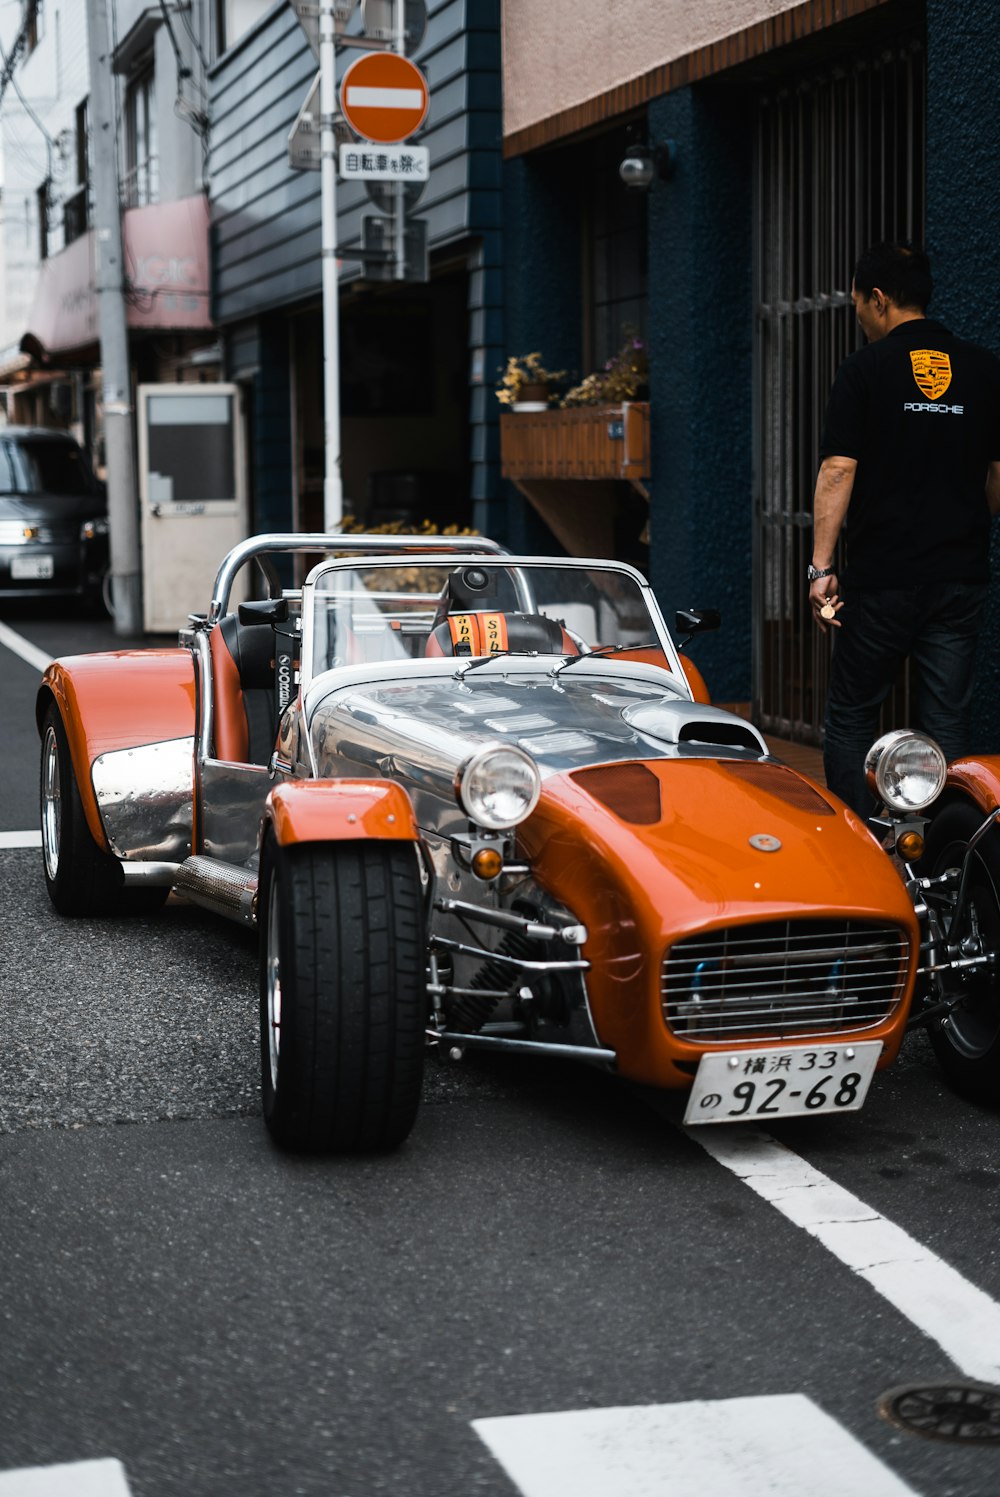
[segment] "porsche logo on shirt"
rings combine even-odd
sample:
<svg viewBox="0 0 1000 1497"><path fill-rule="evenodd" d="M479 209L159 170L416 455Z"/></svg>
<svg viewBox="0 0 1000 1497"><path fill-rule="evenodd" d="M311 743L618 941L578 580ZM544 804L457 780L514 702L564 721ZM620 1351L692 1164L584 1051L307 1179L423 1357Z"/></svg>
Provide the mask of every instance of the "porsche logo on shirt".
<svg viewBox="0 0 1000 1497"><path fill-rule="evenodd" d="M936 401L947 391L952 379L952 372L949 354L931 349L911 350L910 356L915 382L922 393L931 401Z"/></svg>

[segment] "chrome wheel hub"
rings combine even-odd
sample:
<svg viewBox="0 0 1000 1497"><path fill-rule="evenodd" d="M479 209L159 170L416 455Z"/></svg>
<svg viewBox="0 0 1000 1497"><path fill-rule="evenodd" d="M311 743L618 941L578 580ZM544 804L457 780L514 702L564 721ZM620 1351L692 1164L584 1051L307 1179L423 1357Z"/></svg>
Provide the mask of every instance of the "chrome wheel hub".
<svg viewBox="0 0 1000 1497"><path fill-rule="evenodd" d="M269 885L267 923L266 978L268 1045L271 1085L273 1091L277 1089L280 1044L281 996L278 879L273 874Z"/></svg>
<svg viewBox="0 0 1000 1497"><path fill-rule="evenodd" d="M46 872L50 881L54 880L58 870L61 835L61 793L58 748L54 727L50 724L46 730L43 746L42 773L41 835Z"/></svg>

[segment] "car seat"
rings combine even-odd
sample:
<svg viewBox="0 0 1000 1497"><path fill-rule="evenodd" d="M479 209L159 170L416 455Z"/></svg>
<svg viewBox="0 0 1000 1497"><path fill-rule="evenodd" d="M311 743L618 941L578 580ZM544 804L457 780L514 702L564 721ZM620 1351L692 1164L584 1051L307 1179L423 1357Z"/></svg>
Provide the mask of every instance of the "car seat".
<svg viewBox="0 0 1000 1497"><path fill-rule="evenodd" d="M235 614L227 614L212 630L210 636L214 692L214 746L216 757L229 762L267 764L273 749L276 735L275 644L273 629L265 626L241 624Z"/></svg>

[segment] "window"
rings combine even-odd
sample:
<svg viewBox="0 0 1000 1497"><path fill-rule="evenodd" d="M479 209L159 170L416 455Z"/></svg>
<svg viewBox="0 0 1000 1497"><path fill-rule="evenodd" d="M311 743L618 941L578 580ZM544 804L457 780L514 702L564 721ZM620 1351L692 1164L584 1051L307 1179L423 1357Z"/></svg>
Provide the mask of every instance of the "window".
<svg viewBox="0 0 1000 1497"><path fill-rule="evenodd" d="M47 178L37 190L37 204L39 237L38 241L40 261L47 259L49 254L48 225L49 193L50 183Z"/></svg>
<svg viewBox="0 0 1000 1497"><path fill-rule="evenodd" d="M595 141L584 209L584 274L585 296L584 363L590 368L600 368L621 346L628 332L645 335L647 290L647 194L625 188L617 172L630 140L627 130L615 130Z"/></svg>
<svg viewBox="0 0 1000 1497"><path fill-rule="evenodd" d="M25 39L25 45L26 55L30 55L34 50L44 34L43 23L43 11L42 0L24 0L22 28Z"/></svg>
<svg viewBox="0 0 1000 1497"><path fill-rule="evenodd" d="M216 0L216 17L218 56L232 47L270 8L274 0Z"/></svg>
<svg viewBox="0 0 1000 1497"><path fill-rule="evenodd" d="M64 232L64 244L69 244L86 232L90 218L89 204L90 162L90 142L88 116L88 100L84 99L77 107L75 123L75 147L77 186L73 193L65 198L63 206Z"/></svg>
<svg viewBox="0 0 1000 1497"><path fill-rule="evenodd" d="M123 187L126 208L142 206L158 201L158 159L157 154L154 75L152 66L148 66L129 83L126 93L126 171Z"/></svg>

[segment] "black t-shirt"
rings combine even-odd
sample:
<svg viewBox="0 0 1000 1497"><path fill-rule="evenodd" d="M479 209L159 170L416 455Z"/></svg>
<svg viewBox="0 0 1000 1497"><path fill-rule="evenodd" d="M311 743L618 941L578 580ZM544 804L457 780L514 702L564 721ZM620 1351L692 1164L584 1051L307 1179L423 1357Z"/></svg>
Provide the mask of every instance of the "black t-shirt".
<svg viewBox="0 0 1000 1497"><path fill-rule="evenodd" d="M917 319L898 324L887 336L858 350L840 366L830 397L820 449L821 457L844 456L858 462L846 523L847 565L844 578L856 587L892 587L932 581L987 581L990 517L984 491L988 464L1000 460L1000 361L986 350L952 336L937 320Z"/></svg>

